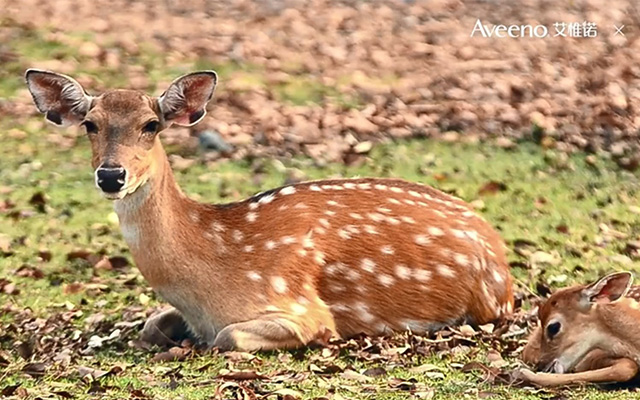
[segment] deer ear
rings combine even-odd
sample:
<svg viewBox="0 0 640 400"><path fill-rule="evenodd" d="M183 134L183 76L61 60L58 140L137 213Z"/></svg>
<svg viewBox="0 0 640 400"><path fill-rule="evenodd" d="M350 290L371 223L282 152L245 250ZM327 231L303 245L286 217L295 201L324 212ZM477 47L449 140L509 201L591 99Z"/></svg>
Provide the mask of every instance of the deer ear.
<svg viewBox="0 0 640 400"><path fill-rule="evenodd" d="M72 78L64 75L48 71L33 69L27 69L25 76L26 82L35 104L40 113L44 113L47 120L57 125L66 125L77 124L82 121L91 107L92 97L88 95L79 83Z"/></svg>
<svg viewBox="0 0 640 400"><path fill-rule="evenodd" d="M217 83L217 74L213 71L201 71L188 74L181 77L172 82L168 89L158 98L159 107L166 122L186 126L194 125L202 119L206 113L206 105L211 99Z"/></svg>
<svg viewBox="0 0 640 400"><path fill-rule="evenodd" d="M620 272L607 275L596 282L586 287L582 291L582 296L591 303L597 302L600 303L607 303L614 302L625 296L631 286L633 279L633 275L629 272Z"/></svg>

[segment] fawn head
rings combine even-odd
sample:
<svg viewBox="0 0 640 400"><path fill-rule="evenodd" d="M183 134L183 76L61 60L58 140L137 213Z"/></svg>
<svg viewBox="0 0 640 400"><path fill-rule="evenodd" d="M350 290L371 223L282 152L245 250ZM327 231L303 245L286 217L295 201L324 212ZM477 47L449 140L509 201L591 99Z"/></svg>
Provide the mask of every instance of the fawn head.
<svg viewBox="0 0 640 400"><path fill-rule="evenodd" d="M83 125L91 142L92 154L92 165L95 170L95 183L107 198L120 199L134 191L149 180L157 168L154 150L162 149L157 134L174 123L184 126L196 124L205 116L207 103L212 97L218 78L214 71L204 71L187 74L173 81L165 92L160 97L151 97L141 92L132 90L110 90L99 96L90 96L77 81L70 77L53 72L30 69L26 73L26 82L38 110L45 114L46 120L60 126L78 124Z"/></svg>
<svg viewBox="0 0 640 400"><path fill-rule="evenodd" d="M523 358L538 362L538 369L560 373L565 373L572 369L592 350L598 348L608 341L607 333L603 331L595 313L596 309L618 301L626 295L632 283L632 274L628 272L621 272L608 275L594 283L560 290L553 294L539 310L540 328L533 334L539 337L532 337L523 354Z"/></svg>

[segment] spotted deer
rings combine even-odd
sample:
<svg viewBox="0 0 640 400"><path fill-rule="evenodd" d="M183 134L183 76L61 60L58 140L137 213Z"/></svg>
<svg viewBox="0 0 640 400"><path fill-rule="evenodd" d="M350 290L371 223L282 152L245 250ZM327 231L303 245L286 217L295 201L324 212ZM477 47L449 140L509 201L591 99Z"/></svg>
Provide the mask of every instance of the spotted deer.
<svg viewBox="0 0 640 400"><path fill-rule="evenodd" d="M551 372L534 373L528 370L522 370L519 374L523 380L541 386L555 386L594 382L625 382L637 376L640 360L640 302L640 286L631 286L632 276L629 272L609 274L591 285L583 285L561 290L553 294L539 310L540 326L529 336L529 341L522 354L523 361L545 371Z"/></svg>
<svg viewBox="0 0 640 400"><path fill-rule="evenodd" d="M106 198L113 200L124 238L143 277L172 308L149 318L142 331L143 340L156 341L165 336L176 338L191 332L203 345L248 351L298 347L333 336L347 338L359 334L378 335L407 330L423 333L460 322L483 324L511 313L513 305L512 282L500 236L463 201L427 186L395 179L333 179L290 184L229 204L202 204L187 197L177 185L158 133L173 124L191 126L202 119L217 82L215 71L194 72L174 80L160 97L151 97L134 90L110 90L97 97L89 95L73 78L52 72L29 69L25 78L38 110L56 125L79 124L85 128L91 145L96 184Z"/></svg>

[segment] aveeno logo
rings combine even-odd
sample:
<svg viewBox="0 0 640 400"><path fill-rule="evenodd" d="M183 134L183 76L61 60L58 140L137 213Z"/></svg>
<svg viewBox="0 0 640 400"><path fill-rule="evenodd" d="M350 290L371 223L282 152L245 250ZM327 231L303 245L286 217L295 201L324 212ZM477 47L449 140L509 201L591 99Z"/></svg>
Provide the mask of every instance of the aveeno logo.
<svg viewBox="0 0 640 400"><path fill-rule="evenodd" d="M478 18L470 35L470 37L481 36L487 38L495 37L500 38L507 38L505 37L515 38L528 37L543 38L548 35L548 30L546 26L542 25L538 25L534 26L530 25L495 25L491 26L483 24Z"/></svg>

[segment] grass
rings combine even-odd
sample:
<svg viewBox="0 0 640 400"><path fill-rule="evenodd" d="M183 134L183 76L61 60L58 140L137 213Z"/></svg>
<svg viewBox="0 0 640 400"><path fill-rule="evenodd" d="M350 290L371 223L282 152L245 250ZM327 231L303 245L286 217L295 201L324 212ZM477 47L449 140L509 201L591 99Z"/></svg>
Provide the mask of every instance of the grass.
<svg viewBox="0 0 640 400"><path fill-rule="evenodd" d="M244 162L223 161L209 166L199 163L176 175L187 194L209 201L233 201L283 183L291 169L299 169L310 179L334 176L392 176L429 184L473 202L481 212L501 233L510 248L509 257L519 284L534 292L538 283L557 287L591 280L608 271L637 268L637 262L619 256L627 243L622 234L630 239L640 237L640 215L633 206L638 203L640 184L636 175L618 170L604 158L592 166L581 154L565 159L560 155L526 143L511 152L486 145L448 144L419 140L378 146L358 167L333 164L317 168L311 159L298 158L281 161L260 160L260 179L251 179L257 166ZM68 261L68 254L79 249L131 258L120 234L109 202L102 199L93 186L87 138L79 137L71 147L51 146L49 135L71 135L31 119L24 124L2 121L0 184L2 200L15 204L14 208L0 214L1 237L9 238L12 255L0 256L0 276L8 277L22 292L16 295L0 294L0 304L12 304L17 310L31 309L34 317L45 318L68 311L80 312L71 323L82 334L91 335L88 318L102 313L111 326L133 312L129 319L144 319L145 310L159 303L135 268L118 271L99 271L83 260ZM14 313L0 313L0 342L10 363L0 374L0 388L19 383L34 396L64 391L80 398L122 399L141 395L162 399L212 399L222 382L210 379L225 369L251 369L267 375L289 374L282 384L274 381L245 383L266 393L280 390L280 397L292 390L305 399L327 396L360 399L415 399L409 392L392 390L393 379L413 382L427 398L474 398L491 395L495 398L532 399L549 397L553 394L488 384L476 373L463 373L456 366L474 360L485 361L487 343L474 350L452 355L441 354L401 356L398 363L365 361L341 352L331 363L360 371L383 366L389 375L361 382L339 374L318 375L310 372L322 356L322 350L260 354L252 361L236 361L220 355L199 356L182 362L150 363L152 353L112 342L89 355L74 354L68 366L60 363L50 366L43 377L33 379L21 372L26 363L37 361L38 354L27 361L17 355L14 339L28 340L29 332L11 327L21 318ZM631 396L626 390L607 392L591 387L561 392L569 398L622 399ZM98 379L99 385L78 376L78 366L108 371L118 365L121 370ZM529 243L524 250L554 254L558 263L532 266L520 243ZM38 267L45 274L43 279L15 276L15 271L23 265ZM430 363L439 374L412 372L409 368ZM244 383L230 382L224 396L236 396ZM14 139L3 133L17 128L27 132L27 139ZM601 224L622 233L612 239L602 232ZM45 205L30 201L38 191L46 193ZM51 261L43 261L39 255L45 248L51 255ZM77 292L69 289L75 284L83 288ZM105 285L102 289L91 288L92 283Z"/></svg>

